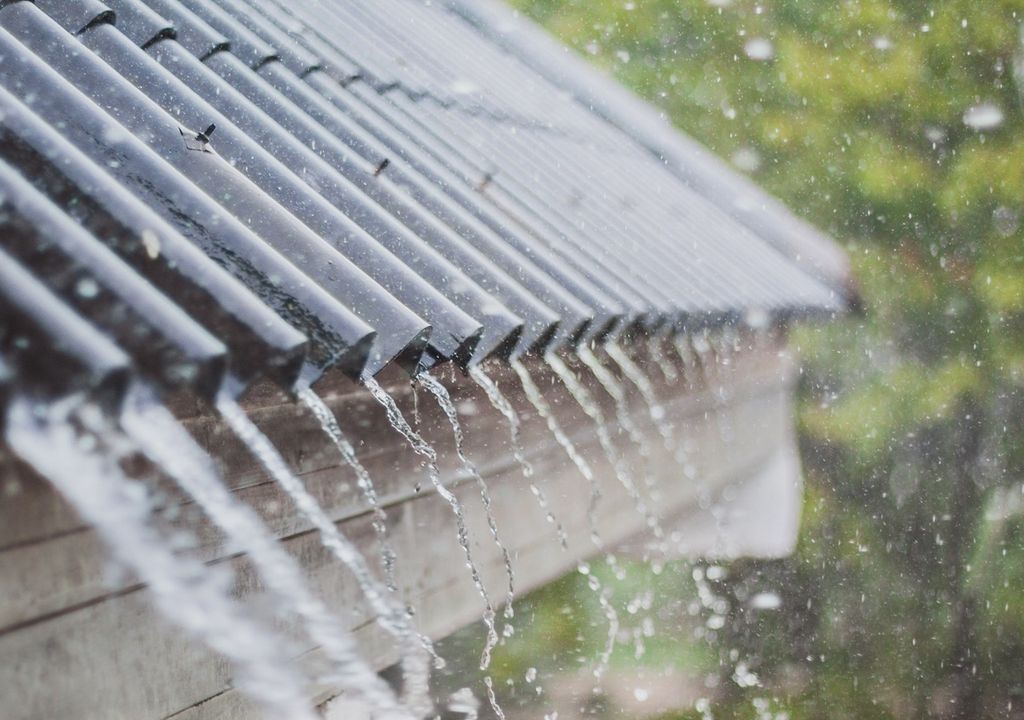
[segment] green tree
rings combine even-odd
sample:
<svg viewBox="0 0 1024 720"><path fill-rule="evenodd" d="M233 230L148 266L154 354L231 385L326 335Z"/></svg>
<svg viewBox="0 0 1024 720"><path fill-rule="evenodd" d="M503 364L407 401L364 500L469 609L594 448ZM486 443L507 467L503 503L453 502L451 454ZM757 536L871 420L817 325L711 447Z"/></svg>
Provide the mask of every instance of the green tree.
<svg viewBox="0 0 1024 720"><path fill-rule="evenodd" d="M667 113L676 124L750 175L849 249L868 312L834 326L801 328L794 334L807 362L800 419L805 465L811 481L803 536L796 558L781 564L736 563L721 591L725 596L770 581L787 588L787 606L803 613L752 625L737 602L721 640L758 661L766 678L798 665L812 669L811 680L781 696L794 714L810 717L1003 717L1023 710L1024 624L1022 522L1018 513L1024 451L1019 434L1024 416L1024 247L1021 216L1024 193L1023 59L1020 34L1024 3L1019 0L858 0L514 0L517 7Z"/></svg>

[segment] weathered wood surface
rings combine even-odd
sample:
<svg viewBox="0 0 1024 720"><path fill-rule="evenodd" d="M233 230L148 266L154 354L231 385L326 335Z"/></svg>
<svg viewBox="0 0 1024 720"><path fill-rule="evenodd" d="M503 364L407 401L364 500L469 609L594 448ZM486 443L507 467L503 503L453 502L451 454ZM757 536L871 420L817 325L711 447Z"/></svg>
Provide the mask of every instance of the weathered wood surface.
<svg viewBox="0 0 1024 720"><path fill-rule="evenodd" d="M145 592L131 577L110 572L99 540L43 481L15 463L6 463L0 481L0 678L1 716L9 720L176 718L180 720L233 720L258 716L231 687L227 664L158 618ZM798 471L779 465L781 453L792 452L790 397L793 365L779 344L766 344L740 354L710 383L667 383L654 364L639 358L656 384L678 438L685 443L694 479L685 478L679 463L666 451L636 390L629 385L633 416L649 437L652 486L643 492L666 523L673 549L683 552L722 550L747 524L741 514L732 533L721 520L708 524L708 507L715 494L742 495L744 485L776 465L778 481L792 483ZM387 424L382 409L357 385L332 377L319 387L357 448L386 506L402 591L416 609L420 630L439 638L480 617L483 606L465 568L450 509L431 489L419 459ZM570 537L569 551L563 553L511 455L507 425L471 380L442 371L462 414L469 452L491 487L498 528L512 554L520 594L565 573L581 558L593 554L586 511L590 490L526 400L512 372L496 366L490 370L523 418L523 441L538 482ZM395 662L395 649L374 624L352 578L326 553L315 534L222 423L200 408L182 403L177 409L192 433L216 458L234 495L254 508L305 569L311 586L356 634L365 656L379 668ZM373 560L379 553L366 509L349 472L307 411L263 386L250 393L244 405L344 532ZM597 508L598 531L609 546L643 547L644 522L614 476L590 422L553 375L530 365L549 402L598 476L603 496ZM449 426L428 394L419 392L420 428L439 451L443 476L466 507L473 550L494 603L504 599L506 582L500 555L490 539L477 488L458 467ZM244 558L231 555L223 537L167 483L165 505L180 509L174 522L197 532L199 553L208 562L234 571L236 593L258 614L266 615L258 579ZM645 465L614 422L613 404L584 370L579 372L611 421L616 443L637 475ZM316 667L320 656L282 617L271 620L293 637L295 658ZM409 417L413 401L409 381L394 375L388 385ZM736 547L757 552L757 537L745 537ZM321 700L332 696L332 688L310 688L311 696Z"/></svg>

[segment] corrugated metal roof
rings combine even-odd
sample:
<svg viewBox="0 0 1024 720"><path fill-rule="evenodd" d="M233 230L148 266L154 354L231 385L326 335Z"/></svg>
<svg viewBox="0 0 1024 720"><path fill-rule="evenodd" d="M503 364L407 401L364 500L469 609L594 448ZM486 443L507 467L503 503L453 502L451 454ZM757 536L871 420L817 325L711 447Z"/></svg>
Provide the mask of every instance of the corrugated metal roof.
<svg viewBox="0 0 1024 720"><path fill-rule="evenodd" d="M27 0L0 7L0 114L0 192L2 199L0 367L48 387L81 388L110 399L133 373L168 391L185 386L204 396L239 391L263 375L289 387L336 367L356 377L396 362L411 370L451 359L462 365L641 331L671 331L741 319L754 309L778 317L842 309L845 278L786 256L794 248L821 247L817 257L831 257L835 250L774 204L754 221L729 204L748 182L721 166L699 166L697 183L673 159L663 164L648 125L634 135L620 118L648 112L634 99L615 100L640 107L613 112L582 101L599 85L573 64L557 69L550 47L523 30L511 37L494 24L494 8L453 1L450 6L406 0L359 3L256 0ZM53 360L34 362L27 346L54 348ZM537 46L536 56L524 56L517 48Z"/></svg>

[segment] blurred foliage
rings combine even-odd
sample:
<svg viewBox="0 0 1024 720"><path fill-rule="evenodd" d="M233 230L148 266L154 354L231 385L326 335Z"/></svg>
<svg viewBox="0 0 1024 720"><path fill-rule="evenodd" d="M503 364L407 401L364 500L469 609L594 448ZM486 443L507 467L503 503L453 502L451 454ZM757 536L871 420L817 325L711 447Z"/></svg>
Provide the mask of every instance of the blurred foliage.
<svg viewBox="0 0 1024 720"><path fill-rule="evenodd" d="M1024 360L1024 116L1024 52L1021 39L1024 0L845 0L514 0L521 11L661 109L674 123L761 183L848 248L868 312L831 325L797 328L792 338L805 357L800 425L809 484L802 536L795 558L782 562L735 561L713 585L713 595L726 609L723 627L707 631L708 606L682 608L698 594L688 568L667 568L660 579L634 566L625 581L609 578L618 600L653 582L678 631L666 646L667 618L657 630L659 650L636 658L620 647L614 662L647 666L674 662L698 678L708 671L711 708L680 709L683 717L918 718L1024 717L1024 500L1021 493ZM592 660L601 648L602 616L581 577L571 577L530 597L519 614L529 618L520 638L503 646L497 664L505 688L532 665L565 666L567 656ZM781 611L752 613L742 600L760 587L782 595ZM744 688L734 678L739 661L758 676L757 686Z"/></svg>

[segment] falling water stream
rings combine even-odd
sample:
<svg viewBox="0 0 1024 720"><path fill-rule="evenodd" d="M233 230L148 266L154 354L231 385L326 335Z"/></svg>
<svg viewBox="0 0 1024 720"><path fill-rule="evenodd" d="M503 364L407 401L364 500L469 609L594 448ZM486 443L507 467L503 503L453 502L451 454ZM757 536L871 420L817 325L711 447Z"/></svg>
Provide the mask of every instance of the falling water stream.
<svg viewBox="0 0 1024 720"><path fill-rule="evenodd" d="M645 403L652 421L662 437L667 449L672 453L676 444L674 439L672 426L665 417L665 410L658 400L655 390L648 376L616 342L610 342L605 345L606 352L620 367L627 378L638 388Z"/></svg>
<svg viewBox="0 0 1024 720"><path fill-rule="evenodd" d="M695 353L692 347L690 335L680 334L673 337L672 344L682 363L683 370L682 378L691 392L696 391L699 387L697 380L700 373Z"/></svg>
<svg viewBox="0 0 1024 720"><path fill-rule="evenodd" d="M569 392L586 414L594 422L599 442L620 483L626 491L637 511L643 518L655 537L659 541L664 538L664 532L658 519L648 507L628 469L622 456L614 446L604 414L587 389L560 357L553 353L548 353L544 359L562 381Z"/></svg>
<svg viewBox="0 0 1024 720"><path fill-rule="evenodd" d="M531 404L545 421L550 431L589 485L590 489L590 501L587 506L587 514L591 542L600 551L604 552L604 545L598 532L595 511L601 496L600 489L593 471L558 422L551 408L530 375L528 370L519 359L511 359L510 364L520 379L524 392ZM608 622L608 631L606 643L593 672L594 676L600 680L606 670L614 648L619 628L619 618L609 598L610 593L590 570L589 564L580 562L577 566L578 571L587 577L588 586L595 594ZM614 564L613 556L609 555L610 564Z"/></svg>
<svg viewBox="0 0 1024 720"><path fill-rule="evenodd" d="M520 435L520 422L518 414L501 391L496 382L485 373L478 364L469 370L470 377L483 389L491 404L508 422L513 455L520 467L524 478L528 481L530 489L546 519L555 529L556 535L563 550L568 551L568 536L563 526L551 510L547 496L534 480L534 469L525 456Z"/></svg>
<svg viewBox="0 0 1024 720"><path fill-rule="evenodd" d="M734 397L736 384L730 380L727 374L731 375L735 370L735 362L738 349L738 338L733 328L726 328L711 340L717 367L720 372L716 390L716 399L719 405L718 420L719 435L724 442L731 442L734 436L732 420L728 411Z"/></svg>
<svg viewBox="0 0 1024 720"><path fill-rule="evenodd" d="M650 472L650 465L653 454L647 435L639 429L630 410L626 390L619 378L604 365L589 347L584 347L578 349L577 356L591 372L605 391L612 397L617 421L632 443L637 446L647 470L642 472L645 485L653 501L660 501L661 493L657 485L655 473Z"/></svg>
<svg viewBox="0 0 1024 720"><path fill-rule="evenodd" d="M449 504L455 516L458 541L463 550L473 582L484 603L483 621L486 627L487 637L480 661L481 670L489 669L493 650L499 642L495 618L495 612L472 555L471 546L462 506L457 497L443 484L437 464L437 454L434 448L412 429L393 398L372 376L364 376L362 382L377 401L384 407L388 420L392 427L404 437L415 452L425 459L428 476L437 493ZM504 720L505 716L495 697L491 678L487 675L484 680L488 693L488 698L492 708L500 720Z"/></svg>
<svg viewBox="0 0 1024 720"><path fill-rule="evenodd" d="M484 479L475 465L465 453L465 439L456 408L445 386L426 371L417 375L417 381L433 395L452 428L456 451L464 469L473 477L479 489L487 523L494 542L502 556L508 584L504 614L507 621L514 616L515 577L510 554L501 540L496 521L493 514L492 503L489 489ZM506 621L503 632L507 637L514 631L512 625Z"/></svg>
<svg viewBox="0 0 1024 720"><path fill-rule="evenodd" d="M370 507L373 518L372 524L380 546L386 585L391 593L399 593L395 572L396 554L390 540L387 524L387 516L381 505L374 481L367 470L358 459L354 448L342 431L334 414L319 395L310 388L302 388L297 393L299 398L311 411L326 435L336 447L344 460L355 473L358 486L365 500ZM429 679L429 669L424 666L416 665L406 670L413 675L405 679L405 684L428 693ZM429 638L420 633L415 633L420 644L438 669L445 667L445 662L436 652ZM406 611L406 620L408 632L415 632L411 627L410 611Z"/></svg>
<svg viewBox="0 0 1024 720"><path fill-rule="evenodd" d="M299 510L319 532L323 545L352 572L359 586L377 617L377 622L398 641L402 656L404 679L411 682L406 691L412 695L410 705L422 704L423 700L415 696L423 692L423 688L414 687L428 671L429 657L410 625L404 608L394 601L386 588L374 577L358 549L340 532L335 524L288 466L285 460L271 442L248 417L242 408L233 400L224 395L217 399L217 407L221 415L237 436L249 449L269 474L286 492Z"/></svg>
<svg viewBox="0 0 1024 720"><path fill-rule="evenodd" d="M381 560L387 586L391 592L397 592L397 583L395 575L396 554L389 537L386 514L381 504L374 481L357 457L355 449L342 431L333 413L320 396L310 388L298 390L297 397L313 414L326 434L338 450L346 464L352 469L356 477L357 485L372 514L372 523L381 551Z"/></svg>
<svg viewBox="0 0 1024 720"><path fill-rule="evenodd" d="M7 439L21 457L48 479L100 535L116 561L145 584L158 610L172 623L199 639L232 662L235 686L265 708L269 717L296 720L315 720L302 681L295 673L282 639L268 628L254 624L245 615L244 609L228 595L229 577L194 558L172 551L171 544L152 525L153 500L144 485L125 476L115 457L102 445L114 436L112 428L100 435L74 425L86 413L99 414L98 410L84 406L77 414L62 405L51 405L46 418L40 417L38 408L28 402L16 402L9 407ZM106 422L98 416L84 423L93 428Z"/></svg>
<svg viewBox="0 0 1024 720"><path fill-rule="evenodd" d="M148 397L136 397L126 405L120 424L146 455L172 479L199 505L214 524L221 529L234 548L245 553L267 587L277 599L277 609L284 615L295 614L303 621L308 639L321 646L335 672L322 680L337 687L347 695L362 698L375 707L394 712L400 712L397 700L389 687L360 657L352 637L322 602L309 591L302 571L291 555L286 552L254 512L234 497L224 484L211 460L163 405ZM406 677L406 684L425 690L427 679Z"/></svg>
<svg viewBox="0 0 1024 720"><path fill-rule="evenodd" d="M546 423L551 433L587 482L590 489L590 500L587 507L587 516L591 534L591 542L598 548L603 550L603 544L597 532L596 507L601 497L600 487L592 469L563 429L524 365L516 358L509 363L519 377L525 393L531 404Z"/></svg>
<svg viewBox="0 0 1024 720"><path fill-rule="evenodd" d="M578 357L596 378L598 382L613 399L617 420L629 438L638 448L644 460L649 462L652 454L646 435L642 433L634 421L628 405L628 400L625 389L619 380L597 357L589 347L581 347L578 351Z"/></svg>
<svg viewBox="0 0 1024 720"><path fill-rule="evenodd" d="M676 368L664 352L663 343L664 338L661 334L648 337L647 342L648 353L658 366L666 380L670 385L675 385L679 378L679 374Z"/></svg>

